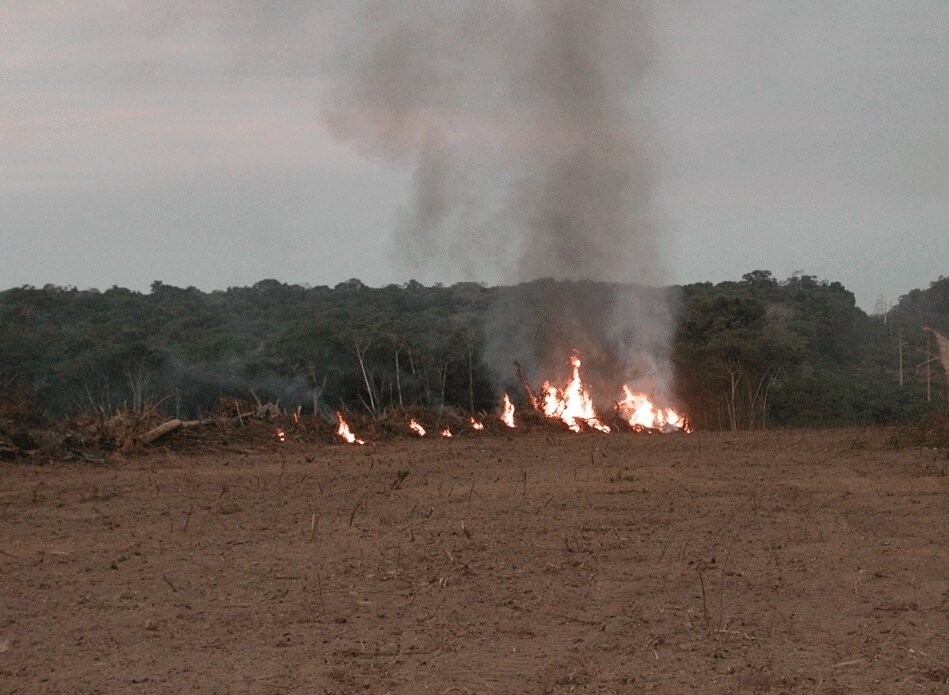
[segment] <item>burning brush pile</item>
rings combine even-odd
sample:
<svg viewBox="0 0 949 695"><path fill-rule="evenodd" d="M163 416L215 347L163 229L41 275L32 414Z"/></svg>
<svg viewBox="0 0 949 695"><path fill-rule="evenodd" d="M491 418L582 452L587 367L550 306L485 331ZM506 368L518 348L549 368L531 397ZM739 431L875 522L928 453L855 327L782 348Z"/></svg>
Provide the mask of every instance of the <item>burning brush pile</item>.
<svg viewBox="0 0 949 695"><path fill-rule="evenodd" d="M384 436L406 436L444 438L490 432L530 431L553 428L576 433L587 431L606 434L620 431L658 433L690 432L691 428L683 415L669 407L658 407L646 393L634 391L629 385L622 385L620 397L612 403L608 416L599 415L595 407L590 388L582 381L580 355L573 355L570 360L571 378L560 387L546 380L540 390L535 390L522 378L527 407L518 410L509 394L504 392L499 413L466 415L451 409L437 413L420 409L388 413L374 420L360 418L359 437L340 411L335 414L338 425L336 431L338 440L357 446Z"/></svg>
<svg viewBox="0 0 949 695"><path fill-rule="evenodd" d="M533 414L542 414L545 421L559 423L570 431L577 433L586 430L608 433L618 430L667 433L691 431L686 418L673 409L657 407L647 394L635 391L629 385L623 385L621 397L613 402L609 419L599 416L595 408L590 388L585 385L581 377L581 358L575 354L570 357L571 377L561 388L546 380L539 392L535 392L526 381L522 380L527 400ZM518 424L512 399L505 393L503 397L501 419L507 427L516 428Z"/></svg>
<svg viewBox="0 0 949 695"><path fill-rule="evenodd" d="M291 444L344 444L359 446L390 439L407 437L444 439L553 429L573 433L647 432L652 433L690 432L687 420L675 410L656 406L648 395L624 385L608 411L597 413L590 388L582 381L580 356L570 357L571 377L561 386L546 380L540 389L534 389L521 377L524 395L519 408L509 394L504 392L498 412L469 413L453 408L434 409L418 407L390 410L376 416L342 412L303 414L300 406L291 412L274 403L251 404L235 399L222 399L220 411L214 416L191 420L163 417L157 407L146 407L142 413L121 412L112 416L82 416L54 425L20 418L0 418L0 458L48 458L104 461L107 453L116 451L129 456L157 446L183 452L231 451L240 453Z"/></svg>

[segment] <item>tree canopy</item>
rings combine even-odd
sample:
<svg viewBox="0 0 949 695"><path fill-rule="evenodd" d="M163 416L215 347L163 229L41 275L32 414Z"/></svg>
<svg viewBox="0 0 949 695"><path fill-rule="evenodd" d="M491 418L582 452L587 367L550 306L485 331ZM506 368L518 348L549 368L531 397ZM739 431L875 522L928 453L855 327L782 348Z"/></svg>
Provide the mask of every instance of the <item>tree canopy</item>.
<svg viewBox="0 0 949 695"><path fill-rule="evenodd" d="M494 409L499 401L497 366L486 365L484 328L492 307L543 301L552 288L582 289L595 299L612 287L603 283L558 283L549 279L512 287L486 287L473 283L428 287L415 282L372 289L355 279L330 287L305 287L267 279L247 287L208 292L154 282L147 294L116 287L103 291L54 286L13 288L0 293L0 377L30 388L50 416L141 407L161 399L180 416L216 411L222 397L250 395L312 410L355 409L376 413L388 407L455 407L477 410ZM676 290L681 299L670 346L677 403L697 427L716 429L889 422L912 418L947 401L944 375L937 369L933 401L927 401L922 372L916 368L928 340L923 325L949 334L949 279L942 277L925 290L912 290L888 315L872 318L855 306L854 296L841 285L800 274L779 282L769 271L754 270L737 281L689 284ZM899 373L900 340L904 361L901 387Z"/></svg>

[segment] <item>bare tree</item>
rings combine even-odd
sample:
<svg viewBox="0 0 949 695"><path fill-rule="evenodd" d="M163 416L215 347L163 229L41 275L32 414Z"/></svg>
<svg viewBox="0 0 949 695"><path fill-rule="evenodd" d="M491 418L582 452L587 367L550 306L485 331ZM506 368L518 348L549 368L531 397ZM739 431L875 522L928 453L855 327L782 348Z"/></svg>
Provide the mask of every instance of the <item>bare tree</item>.
<svg viewBox="0 0 949 695"><path fill-rule="evenodd" d="M348 341L347 341L353 350L359 364L361 373L368 398L368 403L363 399L364 404L374 418L378 411L373 383L366 365L366 360L367 354L373 343L373 337L364 332L350 334Z"/></svg>
<svg viewBox="0 0 949 695"><path fill-rule="evenodd" d="M132 411L136 413L143 412L145 392L151 379L151 372L145 365L144 359L139 359L126 364L123 370L129 385L130 391L132 398Z"/></svg>

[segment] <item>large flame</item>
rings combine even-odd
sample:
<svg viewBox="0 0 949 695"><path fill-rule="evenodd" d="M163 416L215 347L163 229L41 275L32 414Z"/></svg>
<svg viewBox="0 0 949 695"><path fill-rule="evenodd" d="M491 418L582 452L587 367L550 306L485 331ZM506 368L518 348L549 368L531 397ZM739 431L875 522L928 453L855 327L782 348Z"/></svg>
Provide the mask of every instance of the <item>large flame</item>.
<svg viewBox="0 0 949 695"><path fill-rule="evenodd" d="M338 421L338 428L336 434L349 444L364 445L365 441L356 437L342 416L340 412L336 412L336 416Z"/></svg>
<svg viewBox="0 0 949 695"><path fill-rule="evenodd" d="M413 418L408 422L408 427L420 437L424 437L426 434L426 430Z"/></svg>
<svg viewBox="0 0 949 695"><path fill-rule="evenodd" d="M677 430L687 432L691 431L685 418L680 414L671 408L662 409L656 406L645 393L633 391L628 385L623 385L624 399L619 402L619 407L631 426L638 429L644 428L671 431Z"/></svg>
<svg viewBox="0 0 949 695"><path fill-rule="evenodd" d="M610 432L610 428L602 423L597 417L590 394L583 384L580 375L581 361L577 355L571 356L572 376L570 380L562 390L552 386L549 382L545 382L542 391L542 410L547 417L562 420L573 432L579 432L584 425L605 433Z"/></svg>
<svg viewBox="0 0 949 695"><path fill-rule="evenodd" d="M511 428L515 428L514 415L515 409L507 393L505 393L503 399L502 412L499 419L500 419L502 423Z"/></svg>
<svg viewBox="0 0 949 695"><path fill-rule="evenodd" d="M572 370L571 378L563 388L558 388L546 380L537 397L531 395L532 406L548 418L562 421L571 431L579 433L584 427L607 433L612 429L602 422L597 415L589 388L583 383L580 372L581 360L576 353L570 359ZM666 432L678 431L691 432L687 421L682 415L671 408L661 408L656 406L647 394L634 391L627 385L623 385L623 398L615 403L617 413L627 420L632 428L638 430L650 429Z"/></svg>

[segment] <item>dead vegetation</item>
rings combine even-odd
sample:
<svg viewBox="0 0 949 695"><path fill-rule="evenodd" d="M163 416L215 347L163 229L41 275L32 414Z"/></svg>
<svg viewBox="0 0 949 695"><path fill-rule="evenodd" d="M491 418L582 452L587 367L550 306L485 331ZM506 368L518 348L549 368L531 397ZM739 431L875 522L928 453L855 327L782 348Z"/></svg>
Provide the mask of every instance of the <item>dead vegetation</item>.
<svg viewBox="0 0 949 695"><path fill-rule="evenodd" d="M187 453L225 451L236 448L268 449L284 443L341 444L335 413L303 414L300 407L288 411L278 403L256 403L231 397L221 399L218 413L196 419L185 419L166 415L164 401L143 406L139 413L126 409L108 417L103 413L85 414L57 423L46 419L23 391L18 396L4 399L5 409L0 411L0 458L20 458L35 462L68 461L104 462L113 452L129 457L157 449ZM515 430L501 423L495 413L472 413L449 407L439 409L412 407L383 409L375 415L346 412L343 416L360 438L371 444L393 439L418 437L406 424L412 419L421 424L430 438L438 438L444 430L455 436L499 435L512 436L536 432L567 433L568 429L561 421L545 417L539 410L521 410L516 413L517 426ZM616 406L606 422L616 432L651 432L645 428L629 426ZM483 427L473 427L472 418Z"/></svg>
<svg viewBox="0 0 949 695"><path fill-rule="evenodd" d="M946 450L947 459L949 459L949 410L945 411L930 413L921 417L919 421L896 428L891 441L892 445L898 448L903 447L922 447Z"/></svg>

